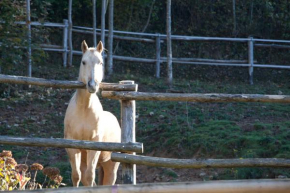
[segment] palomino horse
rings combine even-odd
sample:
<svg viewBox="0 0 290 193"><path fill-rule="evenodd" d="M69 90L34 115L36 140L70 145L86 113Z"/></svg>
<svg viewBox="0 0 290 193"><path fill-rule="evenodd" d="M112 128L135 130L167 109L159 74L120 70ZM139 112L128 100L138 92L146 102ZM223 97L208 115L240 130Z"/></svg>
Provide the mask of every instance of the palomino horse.
<svg viewBox="0 0 290 193"><path fill-rule="evenodd" d="M103 77L102 57L103 45L100 41L96 48L89 48L84 40L81 46L83 54L79 72L79 76L78 80L86 84L86 89L79 89L76 91L71 99L66 112L64 122L64 139L86 140L100 142L121 142L121 132L119 124L115 116L109 112L104 111L97 95L96 94ZM79 186L80 180L84 186L91 186L96 185L95 180L95 170L97 165L103 168L103 178L102 185L113 185L116 180L117 170L119 166L119 162L115 162L111 161L111 152L79 149L66 149L72 169L72 178L73 186Z"/></svg>

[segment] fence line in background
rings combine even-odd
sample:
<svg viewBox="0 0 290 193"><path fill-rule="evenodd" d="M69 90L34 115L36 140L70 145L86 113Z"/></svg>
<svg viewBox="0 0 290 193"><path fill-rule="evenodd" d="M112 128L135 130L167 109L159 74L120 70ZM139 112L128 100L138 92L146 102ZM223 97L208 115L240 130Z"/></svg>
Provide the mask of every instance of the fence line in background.
<svg viewBox="0 0 290 193"><path fill-rule="evenodd" d="M172 40L195 40L218 41L231 41L236 42L238 41L243 42L247 42L252 39L250 37L246 38L237 38L217 37L210 37L196 36L176 35L172 35ZM166 34L150 33L144 33L132 32L116 30L113 30L114 34L136 35L139 36L148 36L154 38L158 36L162 37L160 38L162 39L166 39ZM258 42L263 42L282 43L290 43L290 40L283 40L265 39L253 38L253 41ZM74 29L82 29L91 31L94 29L89 27L73 26ZM100 29L97 29L97 31L100 31ZM105 32L108 32L108 30L105 30Z"/></svg>
<svg viewBox="0 0 290 193"><path fill-rule="evenodd" d="M250 84L253 84L253 74L254 68L267 68L290 69L290 66L275 64L258 64L254 59L254 47L270 47L288 49L290 48L288 45L277 45L273 43L290 43L290 40L259 39L251 37L245 38L236 38L214 37L186 36L176 35L171 35L171 40L186 41L224 41L243 42L248 43L248 56L247 60L225 60L185 58L172 58L172 63L202 65L221 66L249 67L249 78ZM126 56L110 55L110 51L108 55L104 55L104 57L112 57L113 60L147 63L151 63L156 65L155 71L155 75L158 79L160 76L160 64L166 62L167 62L167 57L161 57L161 45L167 36L163 34L141 33L113 30L113 38L115 39L129 41L136 41L146 43L155 43L156 51L155 58L142 58ZM82 51L71 50L72 47L70 34L73 32L87 34L91 34L102 35L108 37L109 30L96 29L94 34L93 28L86 27L74 26L67 20L63 20L63 24L59 23L43 22L45 23L35 22L30 22L31 26L35 26L54 27L63 28L63 45L56 48L56 46L50 47L47 45L40 46L43 50L48 51L62 52L63 58L63 66L66 67L68 62L70 66L70 59L73 54L82 55ZM26 22L18 21L14 23L18 24L26 24ZM141 37L135 37L123 36L121 35L141 36ZM106 70L112 71L112 66ZM69 57L67 60L67 55L69 52ZM144 36L151 38L142 38ZM256 42L265 42L263 43L254 43ZM266 43L271 43L273 44L264 44ZM114 35L119 33L120 35Z"/></svg>

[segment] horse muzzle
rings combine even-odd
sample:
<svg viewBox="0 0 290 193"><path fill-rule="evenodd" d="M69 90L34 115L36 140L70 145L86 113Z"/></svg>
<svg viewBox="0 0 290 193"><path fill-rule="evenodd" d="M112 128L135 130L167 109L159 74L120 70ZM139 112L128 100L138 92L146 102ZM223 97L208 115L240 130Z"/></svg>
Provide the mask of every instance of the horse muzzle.
<svg viewBox="0 0 290 193"><path fill-rule="evenodd" d="M99 87L99 83L95 81L91 80L87 83L87 88L89 93L95 93L98 89Z"/></svg>

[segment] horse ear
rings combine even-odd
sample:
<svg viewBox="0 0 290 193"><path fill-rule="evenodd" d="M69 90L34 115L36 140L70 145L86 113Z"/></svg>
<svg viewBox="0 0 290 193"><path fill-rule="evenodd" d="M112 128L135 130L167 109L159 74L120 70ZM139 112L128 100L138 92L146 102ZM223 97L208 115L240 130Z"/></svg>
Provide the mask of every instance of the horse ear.
<svg viewBox="0 0 290 193"><path fill-rule="evenodd" d="M104 48L103 49L103 45L102 41L100 41L97 46L96 50L100 53L102 53Z"/></svg>
<svg viewBox="0 0 290 193"><path fill-rule="evenodd" d="M82 52L84 53L88 50L88 46L85 40L84 39L81 45Z"/></svg>

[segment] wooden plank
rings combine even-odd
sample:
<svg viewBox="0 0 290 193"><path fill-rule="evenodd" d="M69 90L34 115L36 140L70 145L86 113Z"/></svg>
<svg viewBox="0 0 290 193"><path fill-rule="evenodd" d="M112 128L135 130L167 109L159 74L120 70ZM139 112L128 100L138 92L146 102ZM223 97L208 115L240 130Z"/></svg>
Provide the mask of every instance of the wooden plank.
<svg viewBox="0 0 290 193"><path fill-rule="evenodd" d="M89 187L67 188L52 189L34 190L24 190L18 191L24 193L42 192L51 193L68 193L66 192L75 193L137 193L135 192L144 193L208 193L289 193L290 185L290 179L256 179L254 180L225 180L209 181L187 182L155 183L146 183L134 185L123 185L105 186Z"/></svg>
<svg viewBox="0 0 290 193"><path fill-rule="evenodd" d="M191 168L195 169L206 168L226 168L249 167L276 167L274 168L281 167L285 167L290 168L290 159L268 158L262 158L228 159L175 159L167 158L153 157L147 156L135 155L116 153L112 153L111 159L114 161L131 164L144 165L157 167L180 168Z"/></svg>
<svg viewBox="0 0 290 193"><path fill-rule="evenodd" d="M100 83L100 89L102 89L104 91L114 91L112 90L118 91L116 90L120 91L124 90L137 91L138 88L138 84L126 84L110 83Z"/></svg>
<svg viewBox="0 0 290 193"><path fill-rule="evenodd" d="M133 100L122 100L121 103L121 141L122 143L135 142L135 120L136 108L135 101ZM136 165L134 164L122 164L122 176L123 184L136 184ZM120 81L120 84L134 84L134 81Z"/></svg>
<svg viewBox="0 0 290 193"><path fill-rule="evenodd" d="M73 89L85 89L86 87L87 86L83 83L78 81L56 80L51 80L39 78L29 77L6 75L0 74L0 83L21 84L32 85L50 87L54 88ZM136 91L138 87L138 85L137 84L127 85L121 85L117 83L100 83L100 88L104 91L111 90L120 91L124 90L129 91Z"/></svg>
<svg viewBox="0 0 290 193"><path fill-rule="evenodd" d="M107 91L103 91L101 95L105 98L120 100L140 100L163 101L177 101L200 102L255 102L278 103L290 103L290 95L270 95L250 94L219 94L215 93L197 94L199 93L194 94L182 93L183 94L175 93L159 93L137 92L121 92Z"/></svg>
<svg viewBox="0 0 290 193"><path fill-rule="evenodd" d="M71 140L67 139L51 138L36 138L16 137L0 136L0 144L12 145L25 146L49 147L65 148L86 149L93 150L106 151L127 152L143 152L143 144L134 142L135 143L129 142L131 143L121 143L101 142L97 142L81 140Z"/></svg>

